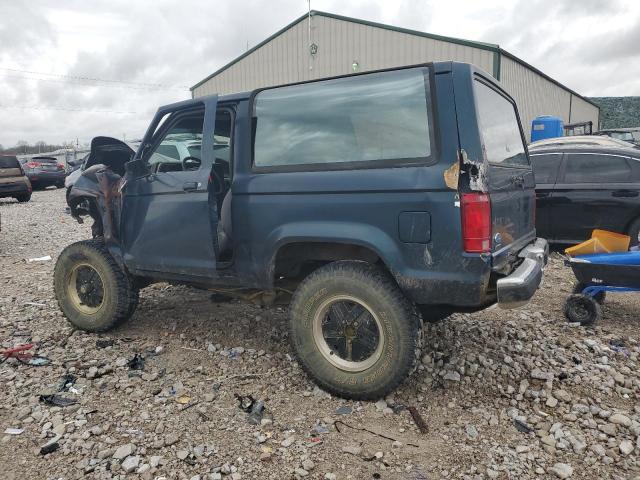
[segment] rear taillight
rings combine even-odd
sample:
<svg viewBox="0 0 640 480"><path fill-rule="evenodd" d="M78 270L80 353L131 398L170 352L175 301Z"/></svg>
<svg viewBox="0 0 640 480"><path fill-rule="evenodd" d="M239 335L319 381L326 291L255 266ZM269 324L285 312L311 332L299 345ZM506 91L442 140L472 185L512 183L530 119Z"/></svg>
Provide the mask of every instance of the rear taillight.
<svg viewBox="0 0 640 480"><path fill-rule="evenodd" d="M33 169L41 166L42 164L38 162L34 162L32 161L27 163L26 162L25 166L30 169Z"/></svg>
<svg viewBox="0 0 640 480"><path fill-rule="evenodd" d="M490 198L488 194L475 192L473 193L463 193L461 197L461 213L462 225L463 245L465 252L472 253L485 253L491 251L491 226L492 228Z"/></svg>
<svg viewBox="0 0 640 480"><path fill-rule="evenodd" d="M60 163L57 164L57 168L58 170L62 170L64 169L64 165Z"/></svg>

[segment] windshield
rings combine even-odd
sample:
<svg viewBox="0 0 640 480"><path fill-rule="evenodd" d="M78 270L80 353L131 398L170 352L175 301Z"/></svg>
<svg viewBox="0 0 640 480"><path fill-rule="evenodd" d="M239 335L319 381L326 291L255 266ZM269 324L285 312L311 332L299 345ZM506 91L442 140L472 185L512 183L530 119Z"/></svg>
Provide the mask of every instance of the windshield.
<svg viewBox="0 0 640 480"><path fill-rule="evenodd" d="M608 135L613 138L625 141L633 141L634 139L633 134L630 132L609 132Z"/></svg>

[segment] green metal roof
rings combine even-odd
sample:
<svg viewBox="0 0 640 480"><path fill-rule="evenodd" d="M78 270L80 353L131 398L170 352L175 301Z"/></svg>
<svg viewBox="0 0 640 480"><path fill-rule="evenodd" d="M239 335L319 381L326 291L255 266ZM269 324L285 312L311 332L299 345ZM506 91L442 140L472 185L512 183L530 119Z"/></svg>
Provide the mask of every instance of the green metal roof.
<svg viewBox="0 0 640 480"><path fill-rule="evenodd" d="M447 42L494 52L493 76L500 81L501 57L503 55L517 62L555 84L599 109L598 105L557 81L531 65L505 50L498 45L489 43L456 38L433 34L355 18L320 11L312 10L310 16L322 16L335 19L407 34ZM310 13L305 13L252 48L217 70L213 73L194 85L189 89L192 91L220 73L241 60L308 17Z"/></svg>

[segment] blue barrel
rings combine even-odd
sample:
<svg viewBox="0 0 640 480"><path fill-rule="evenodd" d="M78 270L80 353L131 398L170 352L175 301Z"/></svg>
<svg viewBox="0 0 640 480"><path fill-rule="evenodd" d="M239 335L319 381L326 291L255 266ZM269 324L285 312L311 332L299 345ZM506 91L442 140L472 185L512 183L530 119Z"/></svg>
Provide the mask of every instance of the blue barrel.
<svg viewBox="0 0 640 480"><path fill-rule="evenodd" d="M551 138L561 137L564 135L563 122L561 118L554 116L546 115L537 117L532 121L531 132L531 141L534 142L540 140Z"/></svg>

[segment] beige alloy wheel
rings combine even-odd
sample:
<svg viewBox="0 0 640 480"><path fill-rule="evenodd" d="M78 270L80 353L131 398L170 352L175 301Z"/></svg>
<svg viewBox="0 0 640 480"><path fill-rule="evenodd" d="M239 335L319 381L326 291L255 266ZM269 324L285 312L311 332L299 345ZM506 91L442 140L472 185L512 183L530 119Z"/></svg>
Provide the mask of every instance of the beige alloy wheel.
<svg viewBox="0 0 640 480"><path fill-rule="evenodd" d="M385 341L382 325L372 309L363 301L349 295L337 295L326 300L320 305L313 319L313 335L316 346L324 358L333 365L341 370L348 372L361 372L367 370L377 362L382 354Z"/></svg>

